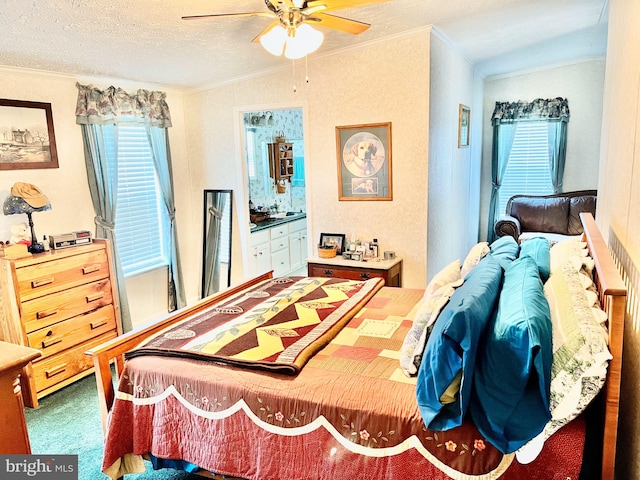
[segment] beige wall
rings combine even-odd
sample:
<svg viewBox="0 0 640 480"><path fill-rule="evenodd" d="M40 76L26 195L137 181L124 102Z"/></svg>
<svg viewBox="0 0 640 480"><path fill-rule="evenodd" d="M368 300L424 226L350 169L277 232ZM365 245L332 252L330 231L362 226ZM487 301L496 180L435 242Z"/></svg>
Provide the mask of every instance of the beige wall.
<svg viewBox="0 0 640 480"><path fill-rule="evenodd" d="M640 120L638 114L640 107L640 17L640 1L612 0L609 13L609 31L604 101L597 221L617 256L631 292L625 327L620 420L616 476L619 480L640 478L640 368L640 335L638 295L640 284L640 149Z"/></svg>
<svg viewBox="0 0 640 480"><path fill-rule="evenodd" d="M304 83L304 62L298 62L296 69L297 92L292 91L293 73L290 63L281 71L185 95L185 111L193 193L199 197L203 188L233 188L241 210L236 213L232 282L236 283L249 274L238 256L248 237L247 201L243 160L239 152L241 143L239 115L241 111L252 111L294 106L302 107L305 126L307 203L310 253L314 250L321 232L340 233L366 240L378 237L381 250L395 250L404 260L404 286L424 287L426 277L428 146L428 114L430 29L423 29L407 35L325 56L313 56L308 59L309 84ZM392 122L392 153L393 201L338 202L335 126Z"/></svg>
<svg viewBox="0 0 640 480"><path fill-rule="evenodd" d="M430 53L429 157L427 275L429 279L445 266L456 259L464 260L466 253L478 241L481 134L481 95L476 94L482 83L469 61L464 58L441 32L434 30L431 40ZM458 148L459 104L469 107L471 113L469 146Z"/></svg>
<svg viewBox="0 0 640 480"><path fill-rule="evenodd" d="M598 168L605 62L604 60L592 60L571 65L506 77L489 79L485 82L483 116L482 192L481 197L481 237L486 239L488 211L491 189L492 130L490 120L496 102L513 101L529 101L539 98L567 97L571 114L568 128L567 151L563 190L567 191L597 188L598 178Z"/></svg>

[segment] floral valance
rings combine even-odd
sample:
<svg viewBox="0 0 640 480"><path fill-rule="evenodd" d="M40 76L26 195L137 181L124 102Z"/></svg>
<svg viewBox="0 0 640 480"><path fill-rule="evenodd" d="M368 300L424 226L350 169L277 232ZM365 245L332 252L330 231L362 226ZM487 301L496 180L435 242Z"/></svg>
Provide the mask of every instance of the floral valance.
<svg viewBox="0 0 640 480"><path fill-rule="evenodd" d="M168 106L165 99L167 93L158 91L149 91L140 89L134 94L130 94L122 89L111 86L103 90L98 89L92 85L82 85L77 83L78 95L76 110L76 124L105 124L114 123L117 117L133 117L150 121L151 125L166 128L171 126L171 118Z"/></svg>
<svg viewBox="0 0 640 480"><path fill-rule="evenodd" d="M531 102L496 102L495 108L491 118L493 126L502 123L509 123L524 120L538 120L542 119L551 120L556 120L568 122L570 115L568 101L566 98L557 97L552 99L536 99Z"/></svg>

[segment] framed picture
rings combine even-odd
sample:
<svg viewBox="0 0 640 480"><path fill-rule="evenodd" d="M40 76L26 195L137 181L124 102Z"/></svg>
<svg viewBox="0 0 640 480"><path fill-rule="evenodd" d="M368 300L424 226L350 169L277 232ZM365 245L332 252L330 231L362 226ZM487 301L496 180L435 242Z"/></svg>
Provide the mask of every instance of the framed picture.
<svg viewBox="0 0 640 480"><path fill-rule="evenodd" d="M322 246L336 246L336 255L341 255L344 249L345 245L345 234L321 233L319 245Z"/></svg>
<svg viewBox="0 0 640 480"><path fill-rule="evenodd" d="M0 170L27 169L58 168L58 162L51 107L52 104L26 101L0 99Z"/></svg>
<svg viewBox="0 0 640 480"><path fill-rule="evenodd" d="M469 139L470 117L470 108L464 105L460 104L459 107L459 118L458 141L458 148L465 147L469 146Z"/></svg>
<svg viewBox="0 0 640 480"><path fill-rule="evenodd" d="M380 200L392 200L392 182L391 123L382 123L336 127L336 143L338 170L339 201Z"/></svg>

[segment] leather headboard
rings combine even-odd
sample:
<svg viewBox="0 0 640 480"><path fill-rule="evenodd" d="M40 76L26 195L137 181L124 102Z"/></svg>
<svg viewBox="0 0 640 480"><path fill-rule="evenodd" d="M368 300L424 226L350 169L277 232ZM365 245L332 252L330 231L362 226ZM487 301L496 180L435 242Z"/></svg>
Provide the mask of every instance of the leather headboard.
<svg viewBox="0 0 640 480"><path fill-rule="evenodd" d="M520 223L522 232L536 232L555 233L567 235L577 235L582 233L582 226L579 217L580 212L591 212L595 217L597 190L587 190L544 196L534 196L518 195L511 198L507 205L506 213L518 219Z"/></svg>

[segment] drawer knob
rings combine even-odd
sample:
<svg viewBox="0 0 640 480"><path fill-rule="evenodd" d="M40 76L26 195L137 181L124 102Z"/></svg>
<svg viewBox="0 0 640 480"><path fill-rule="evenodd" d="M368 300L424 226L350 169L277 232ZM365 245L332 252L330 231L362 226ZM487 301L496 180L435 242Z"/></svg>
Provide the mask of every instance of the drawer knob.
<svg viewBox="0 0 640 480"><path fill-rule="evenodd" d="M92 265L86 266L82 268L82 273L85 275L99 271L101 267L100 266L99 264L95 265Z"/></svg>
<svg viewBox="0 0 640 480"><path fill-rule="evenodd" d="M370 273L366 272L362 272L361 274L360 272L360 278L364 280L367 280L371 278L371 277Z"/></svg>
<svg viewBox="0 0 640 480"><path fill-rule="evenodd" d="M102 299L104 296L104 292L98 292L98 293L91 295L87 295L86 298L86 302L89 303Z"/></svg>
<svg viewBox="0 0 640 480"><path fill-rule="evenodd" d="M101 319L101 320L94 322L90 322L90 328L93 330L103 326L107 324L108 323L108 319Z"/></svg>
<svg viewBox="0 0 640 480"><path fill-rule="evenodd" d="M325 275L332 276L333 276L333 270L331 269L324 269L323 271Z"/></svg>
<svg viewBox="0 0 640 480"><path fill-rule="evenodd" d="M38 288L47 285L51 284L54 282L54 278L50 276L50 278L41 279L32 281L31 284L32 288Z"/></svg>
<svg viewBox="0 0 640 480"><path fill-rule="evenodd" d="M66 368L66 363L63 364L55 367L51 369L46 371L45 374L47 378L51 378L64 372Z"/></svg>
<svg viewBox="0 0 640 480"><path fill-rule="evenodd" d="M36 313L36 318L39 319L45 318L56 314L58 313L58 312L57 308L56 310L42 311Z"/></svg>

